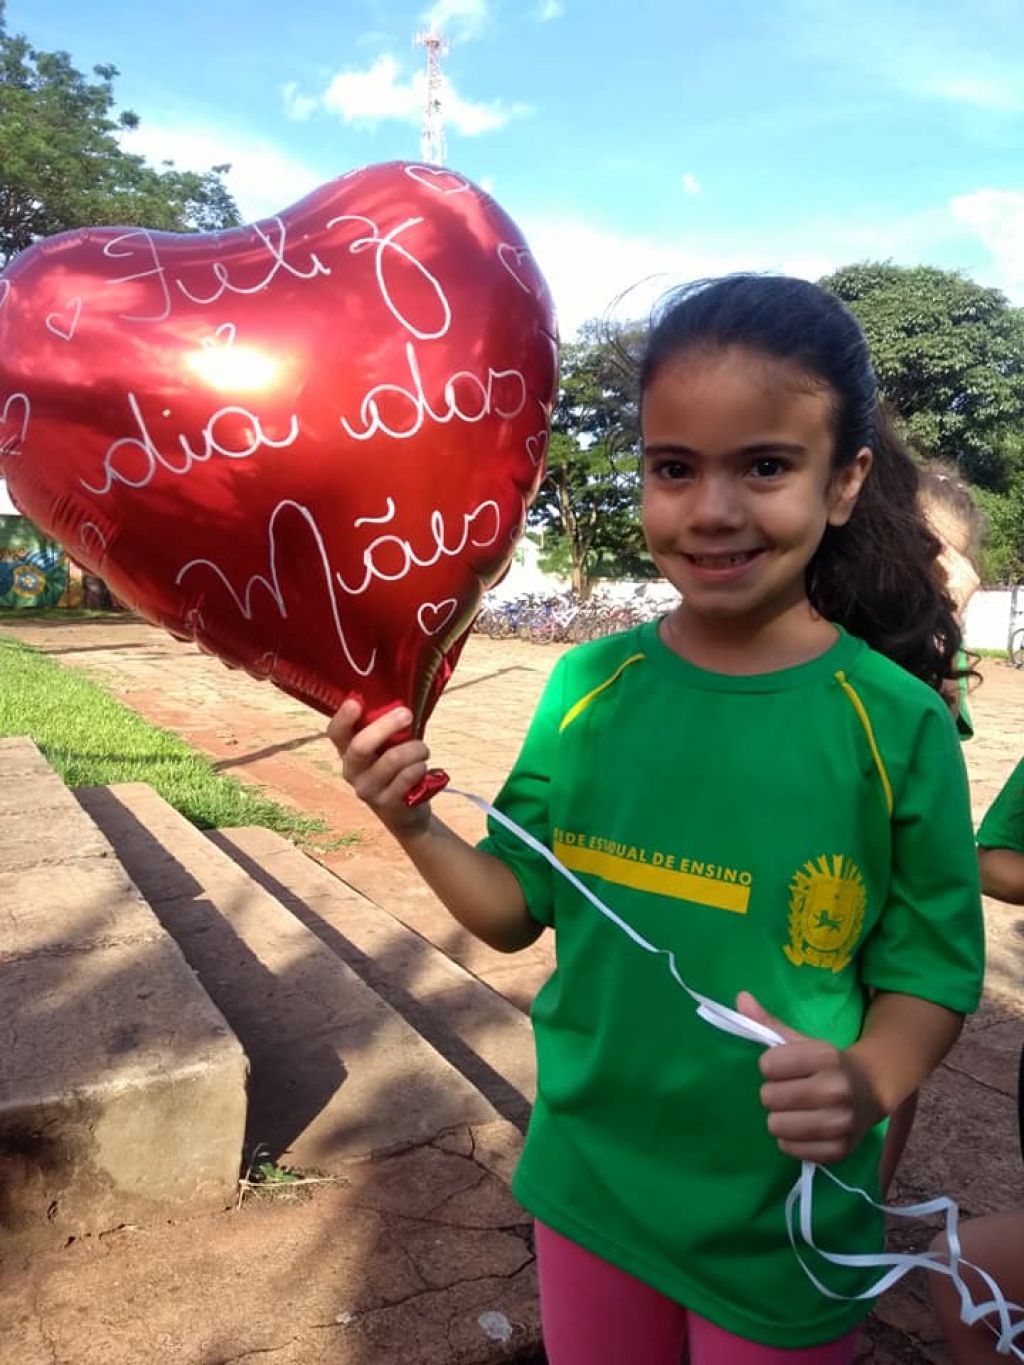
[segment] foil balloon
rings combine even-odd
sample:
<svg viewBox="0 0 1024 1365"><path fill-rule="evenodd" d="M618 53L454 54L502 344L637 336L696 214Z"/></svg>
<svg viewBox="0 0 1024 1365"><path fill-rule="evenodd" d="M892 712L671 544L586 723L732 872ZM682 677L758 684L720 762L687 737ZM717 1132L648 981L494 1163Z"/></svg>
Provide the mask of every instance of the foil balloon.
<svg viewBox="0 0 1024 1365"><path fill-rule="evenodd" d="M143 616L329 714L355 693L369 718L405 703L421 730L452 668L484 592L506 569L543 470L557 374L557 334L549 292L519 230L492 199L451 169L391 162L344 174L273 218L217 233L177 234L100 226L47 238L20 254L0 276L0 472L18 509Z"/></svg>

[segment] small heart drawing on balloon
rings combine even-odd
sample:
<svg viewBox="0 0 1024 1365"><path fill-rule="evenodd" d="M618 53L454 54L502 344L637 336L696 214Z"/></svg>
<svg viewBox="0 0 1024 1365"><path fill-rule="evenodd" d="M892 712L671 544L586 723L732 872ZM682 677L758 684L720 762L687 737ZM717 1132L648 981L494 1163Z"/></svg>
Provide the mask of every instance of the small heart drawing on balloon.
<svg viewBox="0 0 1024 1365"><path fill-rule="evenodd" d="M443 167L434 167L422 165L410 165L405 167L406 174L420 184L442 195L446 196L468 191L470 187L469 182L455 173Z"/></svg>
<svg viewBox="0 0 1024 1365"><path fill-rule="evenodd" d="M7 398L0 413L0 456L17 454L24 442L28 430L31 414L30 402L26 394L18 392L11 395ZM17 420L12 414L15 404L21 406L20 429Z"/></svg>
<svg viewBox="0 0 1024 1365"><path fill-rule="evenodd" d="M525 443L526 453L535 467L539 467L546 458L548 447L548 433L546 429L528 438Z"/></svg>
<svg viewBox="0 0 1024 1365"><path fill-rule="evenodd" d="M64 306L64 312L58 311L51 312L45 319L45 326L53 334L61 339L68 341L73 339L82 311L82 298L78 297L66 302ZM67 316L70 309L70 317Z"/></svg>
<svg viewBox="0 0 1024 1365"><path fill-rule="evenodd" d="M418 608L417 619L420 627L426 635L431 636L438 634L451 620L457 609L457 599L449 598L437 603L425 602Z"/></svg>
<svg viewBox="0 0 1024 1365"><path fill-rule="evenodd" d="M237 337L237 329L234 323L228 322L219 325L212 336L204 337L201 344L205 349L228 348L233 345Z"/></svg>
<svg viewBox="0 0 1024 1365"><path fill-rule="evenodd" d="M82 524L79 547L85 553L90 553L90 548L86 541L87 532L95 542L96 546L105 551L108 547L107 539L98 526L93 521L86 521Z"/></svg>
<svg viewBox="0 0 1024 1365"><path fill-rule="evenodd" d="M536 277L537 271L533 253L526 247L518 247L510 243L501 243L497 249L498 257L503 267L525 293L538 297L537 291L526 281L531 276ZM530 276L526 275L526 267L530 268Z"/></svg>

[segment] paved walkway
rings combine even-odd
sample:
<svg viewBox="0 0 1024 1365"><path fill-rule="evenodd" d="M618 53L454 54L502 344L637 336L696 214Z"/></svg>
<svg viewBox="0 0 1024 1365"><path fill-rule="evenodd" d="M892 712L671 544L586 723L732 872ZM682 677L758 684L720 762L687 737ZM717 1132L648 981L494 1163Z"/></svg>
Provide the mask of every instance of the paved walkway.
<svg viewBox="0 0 1024 1365"><path fill-rule="evenodd" d="M493 953L459 928L407 867L401 853L344 784L333 749L324 737L325 720L265 683L259 683L133 619L96 620L6 624L0 630L50 653L64 664L82 669L151 721L178 734L211 757L221 771L263 786L269 795L326 819L335 834L358 834L358 842L319 858L347 879L524 1009L553 964L550 936L512 958ZM986 1003L950 1059L929 1086L895 1194L900 1202L948 1191L971 1214L1024 1203L1014 1124L1014 1068L1024 1020L1024 917L992 902L988 905L989 965ZM491 799L512 763L541 689L563 647L472 638L428 728L435 762L449 770L454 784ZM976 817L980 817L1024 748L1024 673L988 660L982 666L984 681L971 700L978 736L965 747ZM872 1326L871 1359L877 1364L944 1360L920 1285L884 1298ZM438 812L468 838L479 837L484 823L475 808L453 796L438 798ZM920 1243L920 1234L895 1230L901 1244Z"/></svg>

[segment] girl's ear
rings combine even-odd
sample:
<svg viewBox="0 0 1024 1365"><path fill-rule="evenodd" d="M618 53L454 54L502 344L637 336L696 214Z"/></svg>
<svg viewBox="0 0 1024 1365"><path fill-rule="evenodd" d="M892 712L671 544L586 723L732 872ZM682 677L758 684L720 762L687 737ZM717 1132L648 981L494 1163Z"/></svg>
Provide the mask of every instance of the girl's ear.
<svg viewBox="0 0 1024 1365"><path fill-rule="evenodd" d="M841 526L847 523L854 510L862 487L869 473L873 460L872 450L868 447L862 447L851 462L836 472L832 478L829 491L828 524L834 526Z"/></svg>

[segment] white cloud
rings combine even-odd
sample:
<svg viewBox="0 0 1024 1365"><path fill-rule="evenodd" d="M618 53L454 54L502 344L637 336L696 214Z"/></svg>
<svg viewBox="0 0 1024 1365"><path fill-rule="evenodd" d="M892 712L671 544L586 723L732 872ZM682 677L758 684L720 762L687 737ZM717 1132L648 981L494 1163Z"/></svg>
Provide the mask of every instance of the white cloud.
<svg viewBox="0 0 1024 1365"><path fill-rule="evenodd" d="M813 220L797 225L782 217L772 225L760 221L755 229L716 234L686 228L665 239L623 233L589 221L522 214L519 221L553 292L563 336L571 335L582 322L593 317L642 319L665 292L687 281L738 271L775 271L813 280L854 261L891 259L911 266L925 261L954 269L964 256L965 226L975 247L980 240L993 256L993 283L1009 291L1015 271L1018 296L1024 288L1024 196L987 191L965 196L956 214L951 205L889 220L876 216L855 224L845 220Z"/></svg>
<svg viewBox="0 0 1024 1365"><path fill-rule="evenodd" d="M365 70L340 72L332 78L322 98L323 107L339 115L347 123L365 122L374 123L391 119L415 123L423 112L423 77L415 75L408 79L400 79L398 61L386 53Z"/></svg>
<svg viewBox="0 0 1024 1365"><path fill-rule="evenodd" d="M541 0L535 15L538 22L548 22L563 16L565 12L565 7L561 0Z"/></svg>
<svg viewBox="0 0 1024 1365"><path fill-rule="evenodd" d="M203 171L216 164L232 163L225 180L246 222L283 210L316 188L326 178L272 143L240 134L221 133L210 127L178 126L146 122L137 129L123 133L121 143L125 150L144 157L157 166L162 160L172 160L179 169Z"/></svg>
<svg viewBox="0 0 1024 1365"><path fill-rule="evenodd" d="M309 118L318 106L315 98L301 93L296 82L289 82L281 87L281 93L286 113L288 117L297 121L303 121Z"/></svg>
<svg viewBox="0 0 1024 1365"><path fill-rule="evenodd" d="M490 17L488 0L437 0L423 16L424 23L435 32L439 31L461 42L472 41L485 29Z"/></svg>
<svg viewBox="0 0 1024 1365"><path fill-rule="evenodd" d="M402 73L398 60L392 54L383 54L367 69L341 71L333 77L320 100L324 108L340 116L346 124L375 124L389 119L418 126L422 118L425 100L425 75L421 70L408 75ZM500 129L512 119L529 112L524 105L505 106L501 101L477 102L461 97L450 81L446 80L443 101L444 122L446 126L466 136L474 136Z"/></svg>
<svg viewBox="0 0 1024 1365"><path fill-rule="evenodd" d="M596 316L620 320L644 317L665 292L686 280L757 267L748 254L718 251L706 244L681 244L625 234L580 220L523 217L521 226L553 293L562 336L570 336L583 321Z"/></svg>
<svg viewBox="0 0 1024 1365"><path fill-rule="evenodd" d="M1024 99L1020 90L1009 83L990 76L971 76L959 74L947 74L919 81L914 88L920 93L946 100L987 110L1001 112L1014 112L1024 109Z"/></svg>
<svg viewBox="0 0 1024 1365"><path fill-rule="evenodd" d="M989 279L1013 299L1024 300L1024 190L1003 190L981 189L955 198L950 202L950 210L955 221L973 233L992 258Z"/></svg>
<svg viewBox="0 0 1024 1365"><path fill-rule="evenodd" d="M703 192L702 187L697 177L694 173L688 171L683 174L682 179L682 184L686 193L692 196L700 196Z"/></svg>

